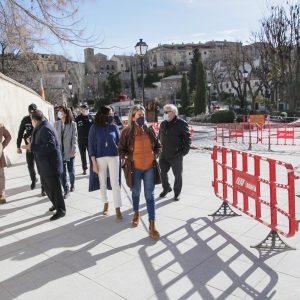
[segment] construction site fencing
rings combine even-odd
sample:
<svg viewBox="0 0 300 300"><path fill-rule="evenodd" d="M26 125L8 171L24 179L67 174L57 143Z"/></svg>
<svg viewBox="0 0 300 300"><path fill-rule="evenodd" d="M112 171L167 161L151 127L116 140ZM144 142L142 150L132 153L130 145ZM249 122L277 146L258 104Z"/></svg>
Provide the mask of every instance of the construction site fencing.
<svg viewBox="0 0 300 300"><path fill-rule="evenodd" d="M225 144L237 143L249 145L249 149L251 149L253 144L258 144L267 145L270 151L272 145L281 146L300 146L300 124L287 124L271 123L267 124L247 123L230 123L228 124L217 124L215 127L215 139L217 143L225 146Z"/></svg>
<svg viewBox="0 0 300 300"><path fill-rule="evenodd" d="M296 218L295 181L300 178L295 175L293 166L289 163L247 152L220 146L214 146L212 155L214 176L212 184L216 196L224 201L222 209L213 215L226 214L227 209L226 205L229 204L272 229L265 241L271 238L273 245L278 239L278 233L287 237L293 237L298 230L299 222Z"/></svg>

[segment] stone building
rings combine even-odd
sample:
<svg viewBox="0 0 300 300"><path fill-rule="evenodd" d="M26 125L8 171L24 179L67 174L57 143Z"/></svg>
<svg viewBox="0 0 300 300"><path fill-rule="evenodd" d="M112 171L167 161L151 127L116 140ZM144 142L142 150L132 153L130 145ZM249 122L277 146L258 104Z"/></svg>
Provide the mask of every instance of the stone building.
<svg viewBox="0 0 300 300"><path fill-rule="evenodd" d="M79 62L71 61L61 55L48 54L34 53L30 53L14 59L14 67L9 76L19 82L31 88L39 93L41 82L42 81L46 100L53 104L62 104L65 102L72 102L70 105L74 104L82 98L84 89L83 84L84 64ZM68 85L70 81L72 84L72 91L70 92Z"/></svg>
<svg viewBox="0 0 300 300"><path fill-rule="evenodd" d="M202 59L204 62L213 55L219 55L227 53L225 52L235 47L240 47L242 43L230 42L226 41L211 41L206 43L202 43L172 44L160 44L156 47L148 50L147 55L147 61L150 69L162 69L171 66L176 66L179 70L183 70L187 71L191 64L191 60L193 57L193 52L195 49L199 49Z"/></svg>

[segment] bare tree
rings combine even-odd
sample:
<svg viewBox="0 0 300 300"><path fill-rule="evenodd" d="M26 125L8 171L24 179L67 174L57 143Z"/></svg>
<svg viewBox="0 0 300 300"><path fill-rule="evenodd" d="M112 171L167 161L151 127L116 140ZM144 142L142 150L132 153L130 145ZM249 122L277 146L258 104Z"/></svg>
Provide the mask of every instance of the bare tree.
<svg viewBox="0 0 300 300"><path fill-rule="evenodd" d="M0 26L5 34L5 38L9 44L17 45L23 52L27 49L24 46L24 41L31 41L43 45L48 39L51 34L61 45L65 42L80 46L95 46L97 39L92 36L83 36L84 29L82 26L82 20L78 18L78 6L81 0L33 0L29 1L7 0L0 0Z"/></svg>
<svg viewBox="0 0 300 300"><path fill-rule="evenodd" d="M270 10L270 14L262 20L260 32L254 34L255 38L260 44L259 49L261 53L262 63L264 66L264 78L269 81L264 83L269 86L277 104L279 99L289 103L290 110L293 110L300 106L300 43L299 37L300 23L300 4L292 5L287 2L287 5L276 6L272 6Z"/></svg>

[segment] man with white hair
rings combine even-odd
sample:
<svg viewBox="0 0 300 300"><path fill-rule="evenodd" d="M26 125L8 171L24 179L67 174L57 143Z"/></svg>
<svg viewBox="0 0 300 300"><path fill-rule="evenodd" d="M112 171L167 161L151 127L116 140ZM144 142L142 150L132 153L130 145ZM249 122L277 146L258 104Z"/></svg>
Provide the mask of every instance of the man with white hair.
<svg viewBox="0 0 300 300"><path fill-rule="evenodd" d="M162 145L162 151L160 155L159 162L161 170L161 175L163 191L160 193L160 197L165 197L172 189L169 183L168 176L168 172L171 167L175 178L173 190L174 190L174 200L177 201L180 199L180 195L182 188L183 155L184 157L189 151L191 143L191 138L187 122L178 117L178 111L176 105L168 104L163 107L164 113L163 117L164 119L160 126L159 133L159 138Z"/></svg>

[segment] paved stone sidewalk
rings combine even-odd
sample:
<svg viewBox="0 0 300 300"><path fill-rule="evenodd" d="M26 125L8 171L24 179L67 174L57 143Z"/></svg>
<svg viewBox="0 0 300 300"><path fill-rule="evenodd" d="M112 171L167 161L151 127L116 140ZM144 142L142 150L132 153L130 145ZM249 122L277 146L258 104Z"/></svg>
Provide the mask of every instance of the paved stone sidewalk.
<svg viewBox="0 0 300 300"><path fill-rule="evenodd" d="M184 159L184 187L181 200L173 203L171 192L165 199L157 199L157 227L161 234L161 239L156 242L149 238L147 232L148 223L144 198L141 202L142 222L138 228L131 228L130 223L132 216L131 202L129 190L122 185L123 214L125 218L120 222L116 222L112 205L110 207L110 216L106 217L101 214L102 206L98 192L87 193L88 176L76 175L76 189L66 201L67 207L67 216L54 222L48 222L51 215L48 211L50 204L48 198L40 196L40 189L30 190L27 168L23 160L6 170L8 203L0 207L0 299L136 299L300 299L300 235L284 240L298 250L279 253L264 253L250 247L265 238L269 231L267 227L245 215L238 217L216 220L209 216L220 206L221 201L215 197L211 186L212 174L212 165L209 151L194 150ZM78 156L76 170L77 174L81 173ZM161 187L156 187L156 197L161 191Z"/></svg>

